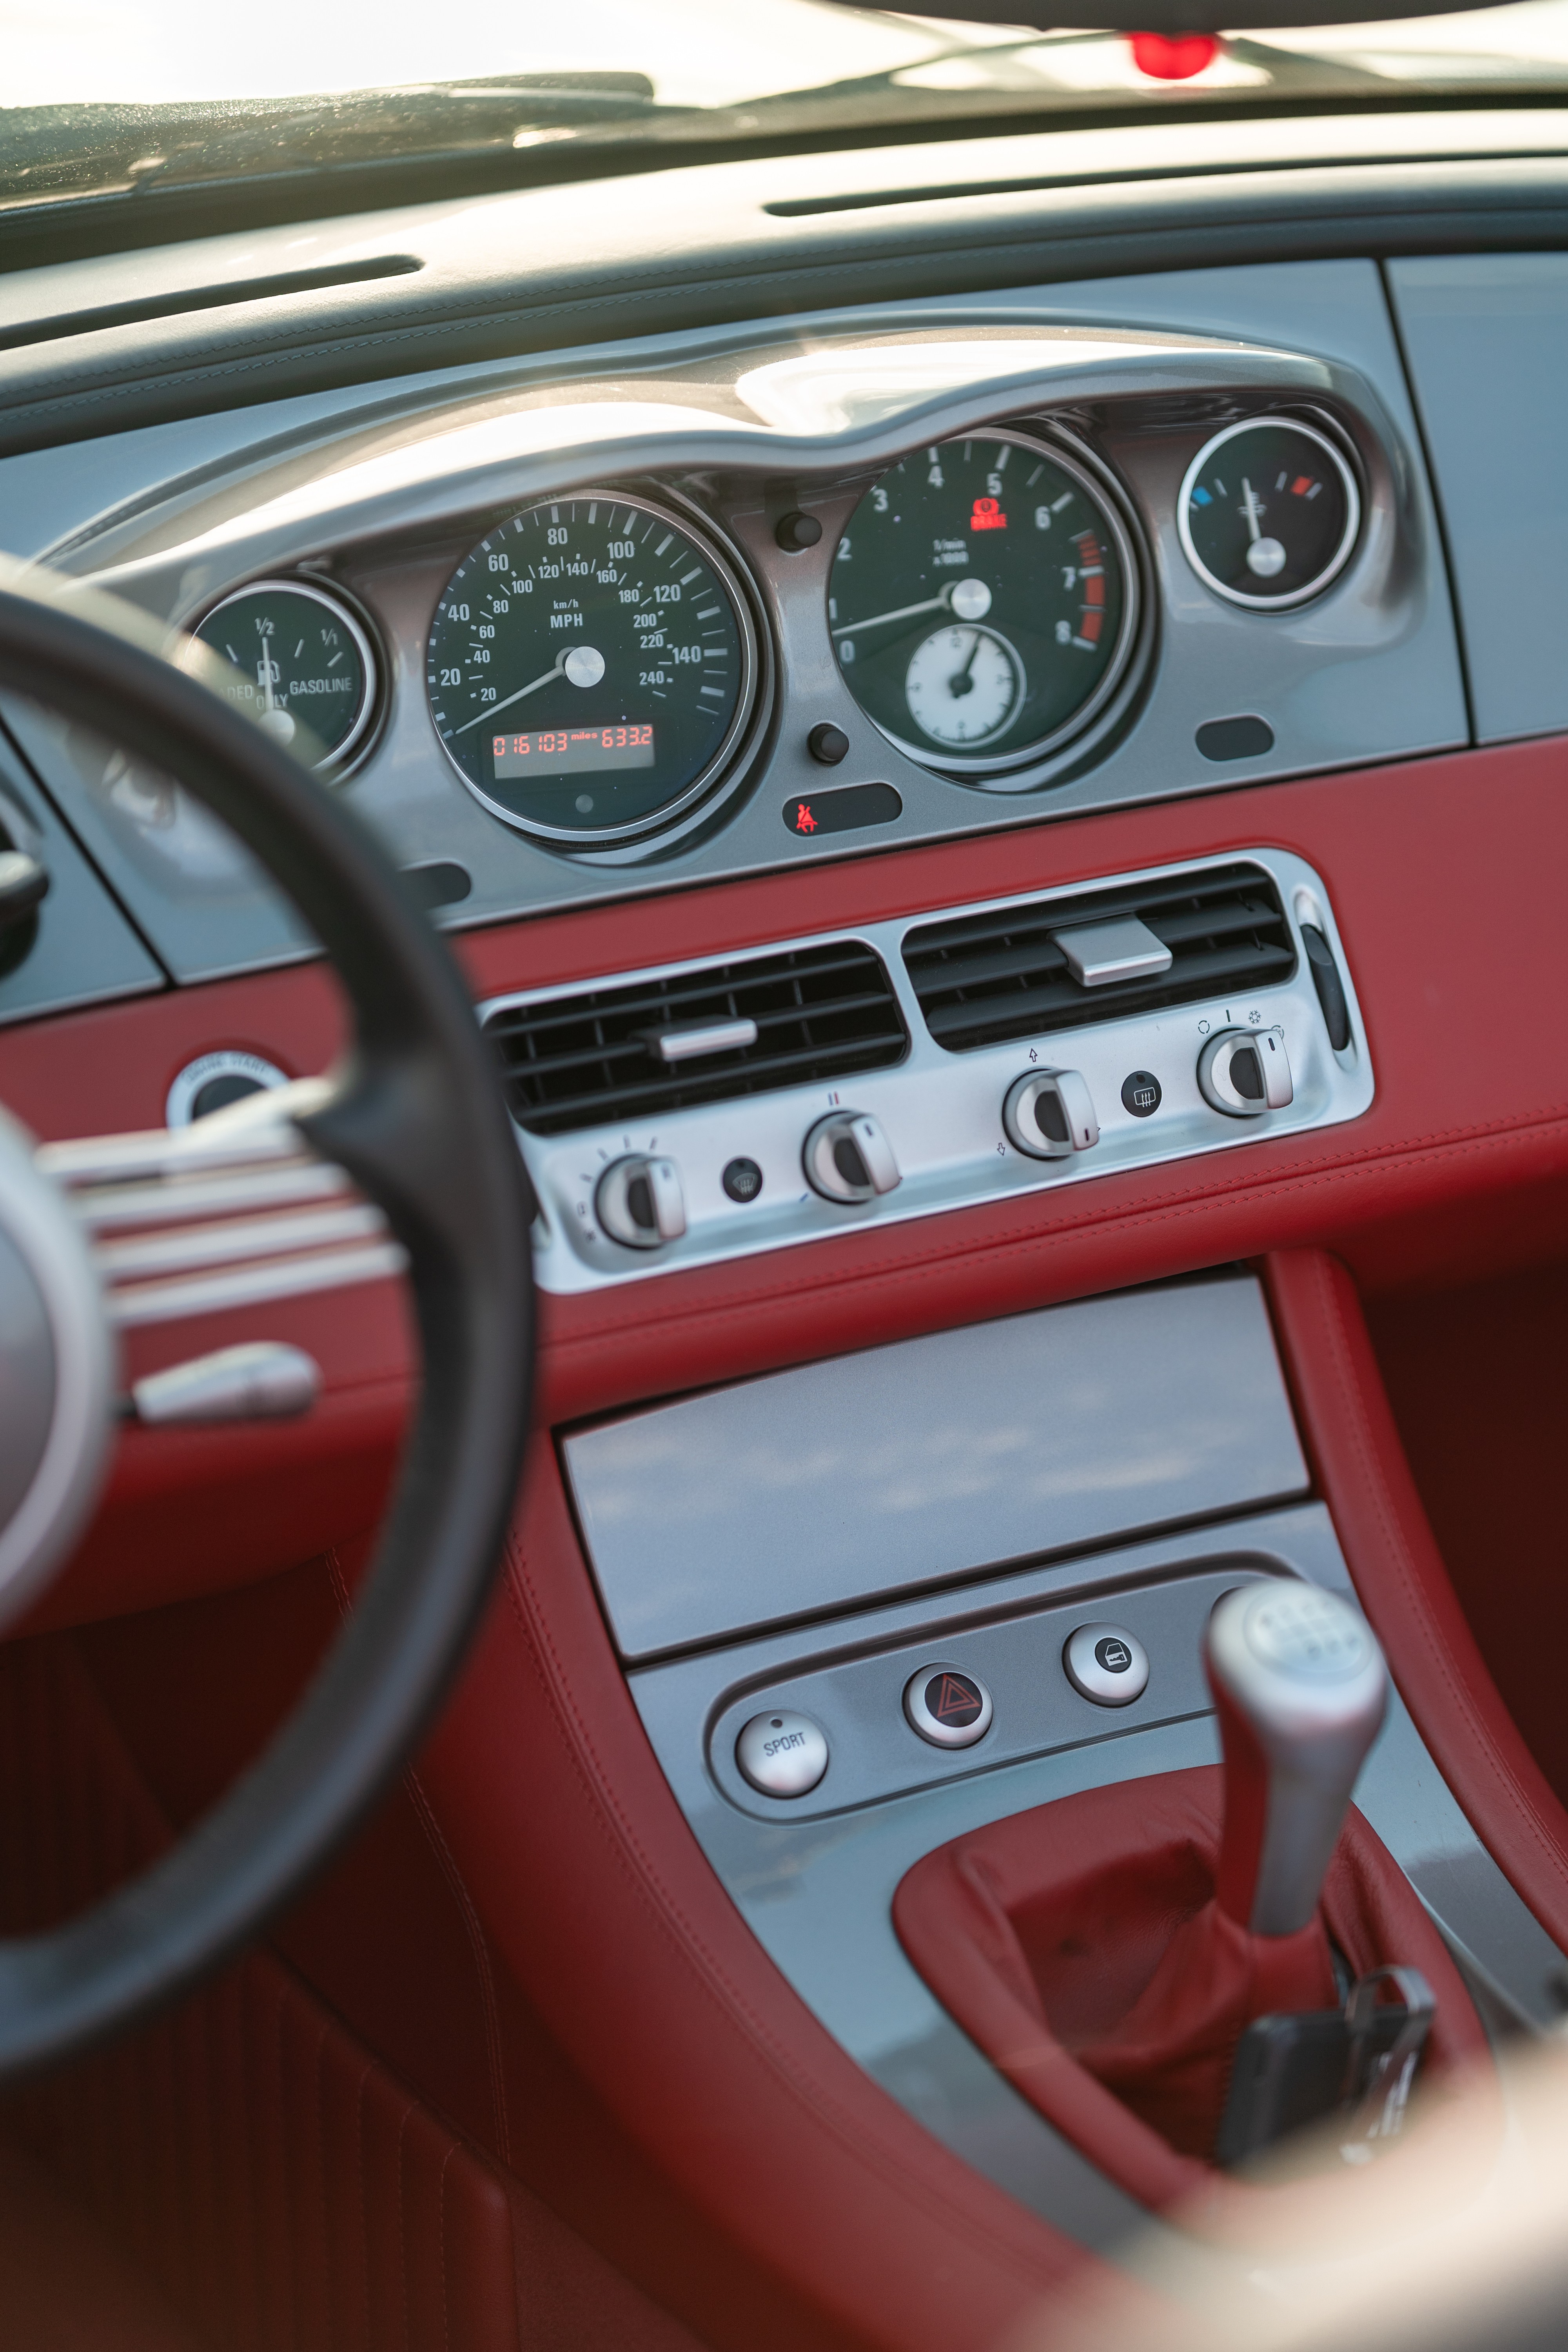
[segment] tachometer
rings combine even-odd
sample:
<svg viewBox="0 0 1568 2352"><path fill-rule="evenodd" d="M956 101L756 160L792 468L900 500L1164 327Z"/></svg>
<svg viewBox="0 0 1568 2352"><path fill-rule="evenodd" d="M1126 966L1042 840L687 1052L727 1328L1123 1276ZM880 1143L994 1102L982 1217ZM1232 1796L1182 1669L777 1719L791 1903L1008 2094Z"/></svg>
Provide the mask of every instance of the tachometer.
<svg viewBox="0 0 1568 2352"><path fill-rule="evenodd" d="M585 845L620 840L668 822L700 797L722 775L749 719L755 693L756 644L742 597L721 558L668 513L638 498L603 492L532 506L496 528L458 566L437 604L428 643L427 683L436 730L460 773L487 805L515 826L546 838Z"/></svg>
<svg viewBox="0 0 1568 2352"><path fill-rule="evenodd" d="M829 625L842 674L862 709L903 750L960 775L984 777L1036 761L1074 738L1104 708L1126 668L1136 630L1138 579L1123 525L1086 465L1016 433L993 431L931 446L893 467L860 500L839 543L830 574Z"/></svg>

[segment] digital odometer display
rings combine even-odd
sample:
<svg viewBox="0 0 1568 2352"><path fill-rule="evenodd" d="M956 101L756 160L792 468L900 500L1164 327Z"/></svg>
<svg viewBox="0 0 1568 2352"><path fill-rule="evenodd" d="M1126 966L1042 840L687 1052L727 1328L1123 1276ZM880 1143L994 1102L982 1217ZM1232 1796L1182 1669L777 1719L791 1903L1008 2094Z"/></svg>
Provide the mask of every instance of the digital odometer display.
<svg viewBox="0 0 1568 2352"><path fill-rule="evenodd" d="M491 747L495 776L499 779L602 772L613 769L652 767L656 761L656 747L652 725L634 725L494 736Z"/></svg>
<svg viewBox="0 0 1568 2352"><path fill-rule="evenodd" d="M487 803L513 824L550 838L587 843L621 838L672 818L720 776L749 715L754 666L752 637L738 594L717 558L668 514L636 498L601 494L535 505L500 525L459 564L437 605L428 645L428 691L437 731L461 774Z"/></svg>
<svg viewBox="0 0 1568 2352"><path fill-rule="evenodd" d="M861 708L888 736L927 763L977 775L1017 767L1076 733L1110 695L1130 652L1137 592L1122 534L1087 470L1021 436L991 433L934 445L905 459L866 493L841 538L829 577L829 627L842 674Z"/></svg>

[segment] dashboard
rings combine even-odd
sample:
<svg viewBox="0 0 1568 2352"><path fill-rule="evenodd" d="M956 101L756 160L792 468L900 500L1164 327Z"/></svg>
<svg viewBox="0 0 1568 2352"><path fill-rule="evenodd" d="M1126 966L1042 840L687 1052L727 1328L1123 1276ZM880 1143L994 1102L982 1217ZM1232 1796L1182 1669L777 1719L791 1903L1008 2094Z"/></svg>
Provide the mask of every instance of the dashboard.
<svg viewBox="0 0 1568 2352"><path fill-rule="evenodd" d="M1435 503L1393 320L1375 268L1352 261L1215 272L884 313L774 333L686 335L542 387L479 383L355 404L269 440L224 419L218 453L135 482L41 551L182 632L221 690L289 742L379 831L436 920L458 929L1260 782L1460 745L1469 726ZM794 932L754 961L644 962L610 986L487 1000L536 1195L541 1280L568 1292L1357 1118L1375 1084L1351 967L1322 875L1268 838L1209 871L1109 874L1070 898L953 900L948 929ZM179 793L18 704L5 717L24 773L130 918L96 926L103 964L206 982L309 954L294 916ZM284 1075L268 1057L218 1042L169 1078L178 1108ZM8 1010L50 1004L47 952L19 971Z"/></svg>

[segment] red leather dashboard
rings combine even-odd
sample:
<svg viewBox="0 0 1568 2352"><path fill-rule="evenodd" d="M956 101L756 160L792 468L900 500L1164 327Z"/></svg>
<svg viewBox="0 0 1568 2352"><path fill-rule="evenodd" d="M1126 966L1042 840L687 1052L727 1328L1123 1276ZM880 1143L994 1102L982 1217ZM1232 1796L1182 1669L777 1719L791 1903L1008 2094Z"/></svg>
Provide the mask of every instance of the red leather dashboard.
<svg viewBox="0 0 1568 2352"><path fill-rule="evenodd" d="M1568 1190L1568 1041L1554 1013L1568 997L1568 936L1561 919L1561 877L1568 867L1567 748L1550 739L910 849L471 933L458 942L476 994L585 979L668 957L722 952L786 936L1268 843L1297 851L1325 877L1365 1013L1378 1091L1371 1111L1351 1126L895 1226L543 1304L540 1408L551 1423L808 1358L1283 1248L1312 1244L1335 1250L1368 1292L1483 1274L1548 1254ZM316 1352L328 1379L321 1409L299 1427L232 1433L131 1432L121 1443L108 1511L45 1607L50 1623L152 1603L282 1567L362 1527L374 1513L401 1419L408 1363L401 1310L385 1290L366 1290L138 1335L127 1352L136 1372L247 1336L289 1337ZM45 1138L157 1124L169 1077L198 1050L246 1045L300 1073L323 1066L340 1039L332 986L320 971L293 970L43 1021L0 1035L0 1099Z"/></svg>

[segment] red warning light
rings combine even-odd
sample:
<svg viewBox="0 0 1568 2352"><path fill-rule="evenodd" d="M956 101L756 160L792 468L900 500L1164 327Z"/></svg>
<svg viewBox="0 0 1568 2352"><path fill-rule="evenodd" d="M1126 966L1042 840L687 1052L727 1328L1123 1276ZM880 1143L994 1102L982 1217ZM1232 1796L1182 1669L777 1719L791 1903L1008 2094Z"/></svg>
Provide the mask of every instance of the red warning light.
<svg viewBox="0 0 1568 2352"><path fill-rule="evenodd" d="M817 822L813 814L810 804L803 802L796 804L793 821L794 828L797 833L809 834L817 829Z"/></svg>
<svg viewBox="0 0 1568 2352"><path fill-rule="evenodd" d="M1000 508L998 499L992 497L977 497L973 502L970 526L970 530L975 532L1006 528L1006 517Z"/></svg>
<svg viewBox="0 0 1568 2352"><path fill-rule="evenodd" d="M1145 32L1128 36L1135 68L1148 78L1169 81L1188 80L1203 71L1218 54L1220 43L1213 35L1199 33L1178 35Z"/></svg>

